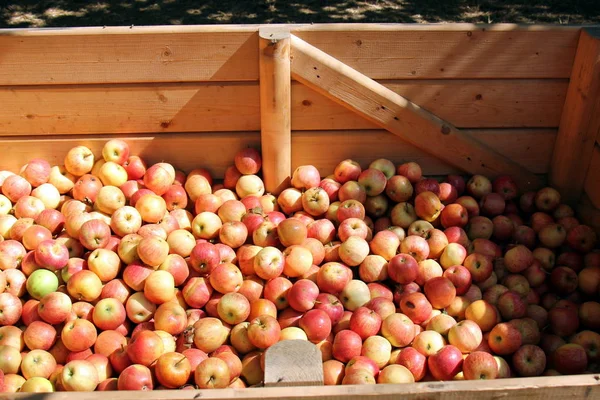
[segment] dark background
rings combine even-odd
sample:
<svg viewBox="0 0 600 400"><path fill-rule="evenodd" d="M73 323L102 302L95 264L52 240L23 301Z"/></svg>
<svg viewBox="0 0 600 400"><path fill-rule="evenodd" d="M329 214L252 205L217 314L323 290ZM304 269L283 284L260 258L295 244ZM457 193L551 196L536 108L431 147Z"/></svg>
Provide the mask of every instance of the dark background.
<svg viewBox="0 0 600 400"><path fill-rule="evenodd" d="M487 23L600 24L600 0L395 0L263 0L259 1L225 0L194 1L188 0L117 0L95 1L71 0L37 1L29 0L0 0L0 28L135 25L222 24L361 22L415 23L456 22Z"/></svg>

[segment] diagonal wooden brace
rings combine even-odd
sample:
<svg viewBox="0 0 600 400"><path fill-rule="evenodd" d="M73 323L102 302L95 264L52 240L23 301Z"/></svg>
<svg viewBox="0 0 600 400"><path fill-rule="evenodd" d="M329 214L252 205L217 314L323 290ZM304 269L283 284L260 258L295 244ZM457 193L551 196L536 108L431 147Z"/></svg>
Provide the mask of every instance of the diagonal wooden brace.
<svg viewBox="0 0 600 400"><path fill-rule="evenodd" d="M407 141L454 166L472 174L480 174L490 177L509 175L513 177L522 191L533 190L540 187L541 181L537 176L520 165L505 157L443 120L324 52L292 34L291 39L291 74L293 78Z"/></svg>

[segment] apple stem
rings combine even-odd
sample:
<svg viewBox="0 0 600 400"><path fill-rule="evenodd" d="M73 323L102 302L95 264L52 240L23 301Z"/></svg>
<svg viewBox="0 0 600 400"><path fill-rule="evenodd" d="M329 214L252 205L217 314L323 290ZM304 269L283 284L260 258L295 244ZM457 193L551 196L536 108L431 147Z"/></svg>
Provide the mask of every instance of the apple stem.
<svg viewBox="0 0 600 400"><path fill-rule="evenodd" d="M179 365L182 361L186 360L186 358L184 355L180 360L175 363L175 366L179 366Z"/></svg>

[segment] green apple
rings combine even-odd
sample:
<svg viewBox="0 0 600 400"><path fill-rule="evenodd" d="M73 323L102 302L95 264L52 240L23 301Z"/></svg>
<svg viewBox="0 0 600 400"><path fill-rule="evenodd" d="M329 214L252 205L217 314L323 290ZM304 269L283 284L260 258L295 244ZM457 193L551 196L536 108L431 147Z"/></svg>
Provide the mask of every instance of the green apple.
<svg viewBox="0 0 600 400"><path fill-rule="evenodd" d="M55 292L58 288L59 282L57 277L52 271L45 269L38 269L31 274L27 280L26 285L27 290L30 295L34 298L40 300L44 296L49 293Z"/></svg>

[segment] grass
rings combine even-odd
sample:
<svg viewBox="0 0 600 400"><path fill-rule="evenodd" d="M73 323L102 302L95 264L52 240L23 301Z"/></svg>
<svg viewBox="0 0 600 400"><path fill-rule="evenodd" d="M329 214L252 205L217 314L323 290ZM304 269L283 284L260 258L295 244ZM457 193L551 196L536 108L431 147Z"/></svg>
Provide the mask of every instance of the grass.
<svg viewBox="0 0 600 400"><path fill-rule="evenodd" d="M93 26L134 25L227 24L354 22L419 23L451 22L498 23L600 24L600 0L373 0L262 0L258 1L224 0L195 1L189 0L117 0L95 1L71 0L3 0L0 9L0 28Z"/></svg>

